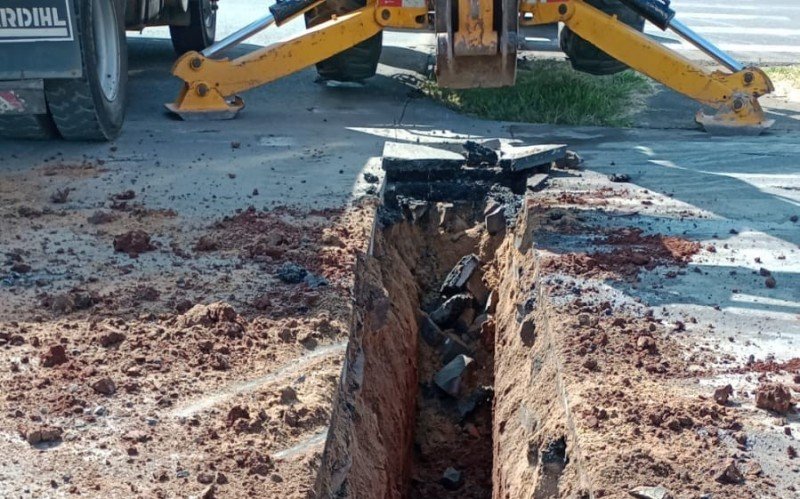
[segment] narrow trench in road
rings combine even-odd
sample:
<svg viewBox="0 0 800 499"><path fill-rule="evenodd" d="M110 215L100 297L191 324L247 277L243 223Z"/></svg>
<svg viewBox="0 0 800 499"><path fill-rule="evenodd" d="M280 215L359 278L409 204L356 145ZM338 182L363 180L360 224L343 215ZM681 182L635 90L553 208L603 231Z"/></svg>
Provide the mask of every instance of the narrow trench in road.
<svg viewBox="0 0 800 499"><path fill-rule="evenodd" d="M338 391L315 490L318 497L473 498L503 497L511 483L524 482L534 498L557 497L568 457L563 421L547 343L541 343L541 350L532 347L535 334L529 327L534 314L531 284L519 281L524 266L529 276L533 265L530 255L518 250L519 235L526 233L527 227L514 228L525 188L517 189L513 185L490 189L458 201L434 202L407 198L381 212L373 243L373 254L359 262L354 297L355 312L342 380ZM501 408L502 420L494 420ZM495 388L502 400L495 400Z"/></svg>

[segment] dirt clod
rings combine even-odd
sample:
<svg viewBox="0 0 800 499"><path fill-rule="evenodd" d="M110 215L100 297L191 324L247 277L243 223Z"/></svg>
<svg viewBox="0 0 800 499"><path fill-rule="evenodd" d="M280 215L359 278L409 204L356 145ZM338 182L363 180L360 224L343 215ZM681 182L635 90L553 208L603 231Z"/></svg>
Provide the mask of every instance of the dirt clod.
<svg viewBox="0 0 800 499"><path fill-rule="evenodd" d="M728 385L716 389L713 396L716 403L723 406L727 404L729 399L733 394L733 388L729 383Z"/></svg>
<svg viewBox="0 0 800 499"><path fill-rule="evenodd" d="M36 428L25 432L24 436L28 443L32 445L43 443L56 442L61 440L63 432L62 428L46 426L44 427Z"/></svg>
<svg viewBox="0 0 800 499"><path fill-rule="evenodd" d="M125 253L133 258L137 257L141 253L152 251L156 249L151 243L150 235L145 231L136 229L119 235L114 238L113 246L115 251Z"/></svg>
<svg viewBox="0 0 800 499"><path fill-rule="evenodd" d="M41 365L44 367L53 367L67 362L67 357L65 347L59 344L51 346L41 357Z"/></svg>
<svg viewBox="0 0 800 499"><path fill-rule="evenodd" d="M728 484L739 484L744 482L745 478L737 466L735 460L731 460L725 464L716 478L719 483Z"/></svg>
<svg viewBox="0 0 800 499"><path fill-rule="evenodd" d="M101 394L108 396L113 395L116 391L116 386L113 380L107 377L104 377L94 382L91 386L94 391Z"/></svg>
<svg viewBox="0 0 800 499"><path fill-rule="evenodd" d="M764 383L759 385L756 391L756 406L760 408L773 411L782 414L787 414L792 406L792 399L790 390L784 385L780 383Z"/></svg>

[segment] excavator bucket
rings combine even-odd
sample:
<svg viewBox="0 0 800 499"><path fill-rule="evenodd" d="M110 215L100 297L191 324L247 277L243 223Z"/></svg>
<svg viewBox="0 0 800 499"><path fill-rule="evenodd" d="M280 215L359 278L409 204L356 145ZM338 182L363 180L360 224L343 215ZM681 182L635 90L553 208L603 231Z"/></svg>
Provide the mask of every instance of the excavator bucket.
<svg viewBox="0 0 800 499"><path fill-rule="evenodd" d="M519 9L517 0L435 0L435 28L437 40L436 55L436 72L438 85L445 88L480 88L510 86L514 84L516 75L516 61Z"/></svg>

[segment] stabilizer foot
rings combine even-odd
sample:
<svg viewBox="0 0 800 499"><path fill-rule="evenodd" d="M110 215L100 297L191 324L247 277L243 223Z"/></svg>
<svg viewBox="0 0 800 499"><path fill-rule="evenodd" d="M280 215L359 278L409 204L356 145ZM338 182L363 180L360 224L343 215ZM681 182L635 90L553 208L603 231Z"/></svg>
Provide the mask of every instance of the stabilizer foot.
<svg viewBox="0 0 800 499"><path fill-rule="evenodd" d="M245 106L244 102L239 96L235 96L227 102L225 108L213 109L189 109L181 107L179 103L169 103L165 104L165 108L170 112L178 116L185 121L202 121L225 120L234 119L237 115Z"/></svg>

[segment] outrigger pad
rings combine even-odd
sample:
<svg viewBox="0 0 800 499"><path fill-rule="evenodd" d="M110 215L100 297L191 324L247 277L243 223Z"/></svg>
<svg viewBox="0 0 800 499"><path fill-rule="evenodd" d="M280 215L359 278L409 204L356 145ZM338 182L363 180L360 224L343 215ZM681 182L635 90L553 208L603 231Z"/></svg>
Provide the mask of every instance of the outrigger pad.
<svg viewBox="0 0 800 499"><path fill-rule="evenodd" d="M175 103L168 103L164 106L169 112L178 116L185 121L208 121L227 120L234 119L237 115L245 106L243 99L238 96L234 96L232 100L228 103L228 109L216 109L197 111L184 110L179 108Z"/></svg>
<svg viewBox="0 0 800 499"><path fill-rule="evenodd" d="M714 116L699 112L696 117L696 121L704 128L707 133L714 136L758 136L774 125L775 121L771 119L765 120L756 125L743 125L728 121L720 121Z"/></svg>

